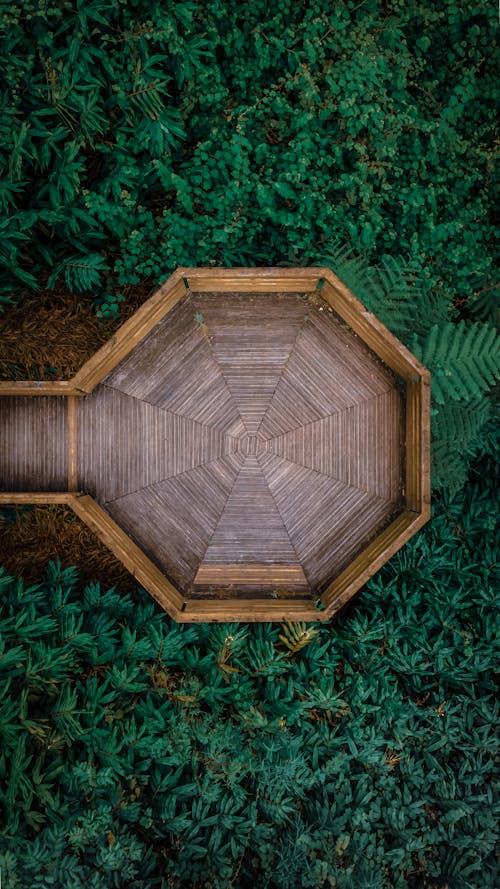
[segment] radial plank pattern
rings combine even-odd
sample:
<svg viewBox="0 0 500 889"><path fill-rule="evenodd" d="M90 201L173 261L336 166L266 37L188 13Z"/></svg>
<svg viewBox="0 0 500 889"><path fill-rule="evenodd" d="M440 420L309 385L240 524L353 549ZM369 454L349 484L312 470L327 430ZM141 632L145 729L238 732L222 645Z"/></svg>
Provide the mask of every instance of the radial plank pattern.
<svg viewBox="0 0 500 889"><path fill-rule="evenodd" d="M345 564L393 517L401 502L402 398L397 379L319 298L302 293L188 293L92 392L80 400L78 423L78 487L93 496L183 592L196 597L230 595L312 595Z"/></svg>

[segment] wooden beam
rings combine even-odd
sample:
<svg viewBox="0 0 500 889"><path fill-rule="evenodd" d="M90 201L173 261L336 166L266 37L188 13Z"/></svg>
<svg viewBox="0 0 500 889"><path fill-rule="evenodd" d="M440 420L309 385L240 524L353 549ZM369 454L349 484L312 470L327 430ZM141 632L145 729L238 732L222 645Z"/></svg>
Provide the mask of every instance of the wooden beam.
<svg viewBox="0 0 500 889"><path fill-rule="evenodd" d="M326 619L330 619L385 563L393 555L426 523L428 516L424 514L419 514L410 510L406 510L396 519L366 547L360 555L330 584L321 596L321 600L325 608Z"/></svg>
<svg viewBox="0 0 500 889"><path fill-rule="evenodd" d="M406 418L406 502L409 509L425 514L428 518L430 513L431 490L430 485L430 374L426 371L422 376L407 383Z"/></svg>
<svg viewBox="0 0 500 889"><path fill-rule="evenodd" d="M325 612L317 609L310 599L287 599L205 600L187 600L184 610L175 618L180 622L226 622L295 621L316 622L326 620Z"/></svg>
<svg viewBox="0 0 500 889"><path fill-rule="evenodd" d="M315 290L319 281L323 276L324 269L320 268L310 267L308 268L194 268L185 268L179 270L188 283L189 289L193 292L201 291L244 292L311 292Z"/></svg>
<svg viewBox="0 0 500 889"><path fill-rule="evenodd" d="M175 620L180 620L180 610L183 606L185 600L178 591L137 545L93 498L88 495L72 494L70 504L73 510L125 566L138 581Z"/></svg>
<svg viewBox="0 0 500 889"><path fill-rule="evenodd" d="M134 314L128 321L123 324L104 346L95 353L83 366L71 380L72 385L88 393L128 354L141 339L145 337L164 316L187 292L181 270L177 270Z"/></svg>
<svg viewBox="0 0 500 889"><path fill-rule="evenodd" d="M408 380L426 373L426 369L406 347L369 311L364 306L338 278L330 271L326 269L324 273L325 283L321 290L321 294L329 303L333 309L364 341L380 359L403 379Z"/></svg>
<svg viewBox="0 0 500 889"><path fill-rule="evenodd" d="M72 501L72 494L68 492L46 492L42 493L34 492L0 492L0 505L36 505L59 504L70 504Z"/></svg>
<svg viewBox="0 0 500 889"><path fill-rule="evenodd" d="M84 390L77 387L72 380L68 381L0 381L0 396L44 396L48 395L63 396L80 396L85 394Z"/></svg>

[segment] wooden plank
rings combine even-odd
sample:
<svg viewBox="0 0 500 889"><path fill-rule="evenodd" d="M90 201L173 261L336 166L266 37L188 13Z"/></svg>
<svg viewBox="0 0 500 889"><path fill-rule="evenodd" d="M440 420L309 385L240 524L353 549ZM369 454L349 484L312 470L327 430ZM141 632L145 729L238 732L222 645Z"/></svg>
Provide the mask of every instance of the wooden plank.
<svg viewBox="0 0 500 889"><path fill-rule="evenodd" d="M184 600L179 592L136 544L96 502L89 495L73 495L70 504L74 511L126 567L138 581L174 619L178 619Z"/></svg>
<svg viewBox="0 0 500 889"><path fill-rule="evenodd" d="M178 475L141 489L106 503L106 509L131 537L168 576L183 589L189 589L224 507L239 469L239 461L228 455Z"/></svg>
<svg viewBox="0 0 500 889"><path fill-rule="evenodd" d="M250 565L257 565L277 563L277 567L282 565L295 566L303 590L308 590L309 586L288 533L269 488L257 456L250 455L245 458L223 507L217 525L213 531L200 566L219 565L226 563L235 574L234 566L238 563L247 570ZM249 583L244 572L240 580L244 584ZM194 583L199 581L199 571Z"/></svg>
<svg viewBox="0 0 500 889"><path fill-rule="evenodd" d="M404 379L410 379L415 376L425 373L425 368L407 348L370 312L363 305L333 273L325 270L325 283L321 290L321 294L330 304L336 313L356 332L384 363Z"/></svg>
<svg viewBox="0 0 500 889"><path fill-rule="evenodd" d="M261 458L261 464L271 492L287 529L290 539L312 587L315 588L334 574L342 570L366 540L373 536L384 522L388 521L395 508L395 503L352 486L347 485L334 478L271 455Z"/></svg>
<svg viewBox="0 0 500 889"><path fill-rule="evenodd" d="M303 589L309 588L301 565L286 565L254 564L250 565L238 563L232 564L226 562L219 564L213 564L201 563L194 581L195 586L202 585L207 586L211 585L215 586L236 584L240 587L244 585L253 586L263 585L267 587L284 588L291 586L299 586Z"/></svg>
<svg viewBox="0 0 500 889"><path fill-rule="evenodd" d="M0 398L0 490L15 491L44 491L67 490L68 467L67 458L67 418L66 399L62 397L42 397L34 399L27 396Z"/></svg>
<svg viewBox="0 0 500 889"><path fill-rule="evenodd" d="M67 404L68 414L67 418L68 440L68 491L76 491L78 487L77 470L77 407L79 399L75 397L71 396L67 400Z"/></svg>
<svg viewBox="0 0 500 889"><path fill-rule="evenodd" d="M395 387L376 397L361 401L348 408L274 437L265 442L267 451L298 465L309 468L380 497L395 501L402 495L403 473L401 456L402 438L402 394Z"/></svg>
<svg viewBox="0 0 500 889"><path fill-rule="evenodd" d="M273 600L253 599L241 600L236 601L224 600L192 600L187 602L184 609L177 617L177 621L196 623L209 621L214 622L255 622L268 621L272 622L293 621L317 622L326 620L325 612L317 609L309 599Z"/></svg>
<svg viewBox="0 0 500 889"><path fill-rule="evenodd" d="M282 434L292 429L312 423L323 417L347 410L360 402L373 399L394 388L396 382L393 373L379 362L362 340L349 329L334 315L313 304L310 308L308 319L303 327L283 372L260 430L260 434L267 438Z"/></svg>
<svg viewBox="0 0 500 889"><path fill-rule="evenodd" d="M0 492L0 505L11 505L30 504L34 505L55 504L68 504L72 502L73 493L65 492Z"/></svg>
<svg viewBox="0 0 500 889"><path fill-rule="evenodd" d="M212 461L223 455L226 445L224 433L219 429L201 424L189 418L162 409L104 385L100 385L79 403L78 446L78 487L101 502L115 499Z"/></svg>
<svg viewBox="0 0 500 889"><path fill-rule="evenodd" d="M265 292L281 291L286 292L313 292L323 276L323 269L314 267L304 268L271 268L185 268L180 270L187 281L191 292L204 291Z"/></svg>
<svg viewBox="0 0 500 889"><path fill-rule="evenodd" d="M429 515L431 498L430 489L430 375L428 371L415 381L409 381L407 385L406 420L406 502L410 509Z"/></svg>
<svg viewBox="0 0 500 889"><path fill-rule="evenodd" d="M300 293L258 293L244 294L238 293L224 294L199 292L193 296L193 307L197 318L201 319L211 351L219 367L248 433L256 435L279 382L280 377L301 332L311 307L307 297Z"/></svg>
<svg viewBox="0 0 500 889"><path fill-rule="evenodd" d="M85 393L83 390L74 385L73 380L68 381L52 381L0 381L0 396L47 396L51 395L58 396L79 396Z"/></svg>
<svg viewBox="0 0 500 889"><path fill-rule="evenodd" d="M104 346L93 355L73 378L71 382L74 386L87 392L91 391L134 347L164 316L187 292L181 272L177 270L150 299L146 301L128 321L123 324Z"/></svg>
<svg viewBox="0 0 500 889"><path fill-rule="evenodd" d="M106 378L106 385L161 408L190 418L198 422L226 431L241 420L238 411L221 371L211 351L208 337L196 319L196 310L190 297L178 305L142 340L141 345L120 363Z"/></svg>
<svg viewBox="0 0 500 889"><path fill-rule="evenodd" d="M326 610L327 620L349 600L382 566L391 557L426 523L428 517L406 509L400 516L370 543L356 559L330 584L321 596L321 600Z"/></svg>

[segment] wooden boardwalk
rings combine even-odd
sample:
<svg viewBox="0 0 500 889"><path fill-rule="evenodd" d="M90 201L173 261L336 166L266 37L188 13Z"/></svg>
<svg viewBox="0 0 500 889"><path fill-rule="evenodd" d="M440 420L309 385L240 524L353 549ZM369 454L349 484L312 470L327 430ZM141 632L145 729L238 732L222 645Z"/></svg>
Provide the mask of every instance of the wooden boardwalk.
<svg viewBox="0 0 500 889"><path fill-rule="evenodd" d="M2 491L78 490L90 494L179 588L192 597L254 596L315 596L403 507L404 398L400 382L319 298L302 293L195 293L185 296L90 394L70 399L49 397L0 399L0 482Z"/></svg>

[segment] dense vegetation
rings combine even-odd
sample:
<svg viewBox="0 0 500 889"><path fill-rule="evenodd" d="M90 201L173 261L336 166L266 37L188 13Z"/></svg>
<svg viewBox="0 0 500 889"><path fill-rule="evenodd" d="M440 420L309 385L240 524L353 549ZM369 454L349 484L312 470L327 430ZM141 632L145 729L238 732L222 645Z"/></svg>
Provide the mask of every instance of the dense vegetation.
<svg viewBox="0 0 500 889"><path fill-rule="evenodd" d="M118 319L134 288L157 285L178 265L328 264L432 370L434 515L430 524L381 571L344 615L330 626L175 626L141 590L132 593L80 581L78 571L52 563L36 584L0 574L1 634L0 772L2 885L9 887L188 889L335 887L342 889L492 889L500 882L494 854L497 797L494 788L496 706L493 679L498 563L495 399L489 393L500 371L495 274L494 110L495 106L494 5L439 0L423 5L397 0L328 0L263 2L119 0L0 1L2 85L0 128L0 306L7 315L36 293L64 287L91 303L101 319Z"/></svg>

